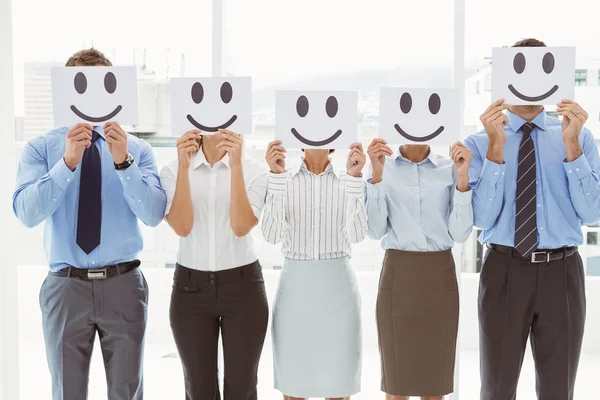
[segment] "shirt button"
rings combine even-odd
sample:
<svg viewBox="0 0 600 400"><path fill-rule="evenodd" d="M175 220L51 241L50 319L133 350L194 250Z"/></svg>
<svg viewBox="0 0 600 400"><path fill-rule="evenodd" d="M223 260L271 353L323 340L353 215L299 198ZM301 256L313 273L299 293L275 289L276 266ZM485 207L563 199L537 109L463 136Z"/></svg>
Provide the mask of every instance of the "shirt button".
<svg viewBox="0 0 600 400"><path fill-rule="evenodd" d="M130 180L130 177L128 176L125 178L128 180Z"/></svg>
<svg viewBox="0 0 600 400"><path fill-rule="evenodd" d="M497 172L495 172L495 175L498 176L500 174Z"/></svg>
<svg viewBox="0 0 600 400"><path fill-rule="evenodd" d="M541 206L541 204L537 204L537 207L540 208Z"/></svg>
<svg viewBox="0 0 600 400"><path fill-rule="evenodd" d="M493 199L491 198L489 198L489 201L493 201Z"/></svg>
<svg viewBox="0 0 600 400"><path fill-rule="evenodd" d="M505 172L502 172L501 175L505 175Z"/></svg>
<svg viewBox="0 0 600 400"><path fill-rule="evenodd" d="M567 172L571 173L574 171L570 170Z"/></svg>
<svg viewBox="0 0 600 400"><path fill-rule="evenodd" d="M66 178L66 182L70 182L72 180L70 178Z"/></svg>
<svg viewBox="0 0 600 400"><path fill-rule="evenodd" d="M91 261L91 264L94 265L95 265L96 262L95 261Z"/></svg>
<svg viewBox="0 0 600 400"><path fill-rule="evenodd" d="M143 200L138 200L139 203L143 202L141 201Z"/></svg>
<svg viewBox="0 0 600 400"><path fill-rule="evenodd" d="M210 282L212 284L214 284L214 280L211 279Z"/></svg>
<svg viewBox="0 0 600 400"><path fill-rule="evenodd" d="M188 286L185 286L184 289L186 291L188 291Z"/></svg>
<svg viewBox="0 0 600 400"><path fill-rule="evenodd" d="M590 194L591 193L587 193L585 194L589 196Z"/></svg>
<svg viewBox="0 0 600 400"><path fill-rule="evenodd" d="M581 169L577 168L576 167L576 171L579 171Z"/></svg>
<svg viewBox="0 0 600 400"><path fill-rule="evenodd" d="M123 181L123 179L124 178L120 177L120 180Z"/></svg>
<svg viewBox="0 0 600 400"><path fill-rule="evenodd" d="M53 198L53 202L56 202L56 198Z"/></svg>
<svg viewBox="0 0 600 400"><path fill-rule="evenodd" d="M536 180L536 184L539 184L539 182L540 181Z"/></svg>
<svg viewBox="0 0 600 400"><path fill-rule="evenodd" d="M540 230L543 231L544 229L544 227L540 227Z"/></svg>

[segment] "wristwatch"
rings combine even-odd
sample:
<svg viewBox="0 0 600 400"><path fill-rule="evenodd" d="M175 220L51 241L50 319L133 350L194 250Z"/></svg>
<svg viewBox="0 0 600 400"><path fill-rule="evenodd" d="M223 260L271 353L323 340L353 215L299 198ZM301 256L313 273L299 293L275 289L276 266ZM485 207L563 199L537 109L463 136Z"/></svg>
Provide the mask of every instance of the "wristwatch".
<svg viewBox="0 0 600 400"><path fill-rule="evenodd" d="M125 170L131 166L133 164L134 160L133 156L130 154L128 154L126 160L122 163L118 164L114 163L114 166L117 171Z"/></svg>

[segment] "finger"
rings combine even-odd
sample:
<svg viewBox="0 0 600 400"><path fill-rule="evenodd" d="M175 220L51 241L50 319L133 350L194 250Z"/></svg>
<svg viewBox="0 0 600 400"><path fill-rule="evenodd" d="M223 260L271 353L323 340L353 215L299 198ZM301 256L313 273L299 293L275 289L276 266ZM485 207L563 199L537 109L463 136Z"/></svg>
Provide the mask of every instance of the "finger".
<svg viewBox="0 0 600 400"><path fill-rule="evenodd" d="M74 136L70 138L71 141L75 141L76 142L84 140L91 140L92 136L85 131L83 131Z"/></svg>
<svg viewBox="0 0 600 400"><path fill-rule="evenodd" d="M484 112L482 115L485 115L491 112L491 110L501 106L504 104L504 99L498 99L489 106L488 107Z"/></svg>
<svg viewBox="0 0 600 400"><path fill-rule="evenodd" d="M490 118L498 113L502 113L503 111L508 109L510 106L505 104L500 106L495 107L490 110L485 114L482 117L483 120L490 119Z"/></svg>
<svg viewBox="0 0 600 400"><path fill-rule="evenodd" d="M506 121L507 123L507 117L503 114L499 114L492 119L488 120L488 123L492 124L498 122L502 121ZM504 122L503 125L505 124Z"/></svg>
<svg viewBox="0 0 600 400"><path fill-rule="evenodd" d="M387 141L385 139L381 138L374 138L371 143L369 147L372 147L379 144L383 144L386 145L387 143Z"/></svg>
<svg viewBox="0 0 600 400"><path fill-rule="evenodd" d="M177 145L184 143L188 141L197 139L199 137L200 131L198 130L192 130L194 131L189 131L182 135L177 141Z"/></svg>
<svg viewBox="0 0 600 400"><path fill-rule="evenodd" d="M579 120L579 118L571 111L562 111L557 114L565 116L571 121Z"/></svg>
<svg viewBox="0 0 600 400"><path fill-rule="evenodd" d="M76 136L82 133L87 133L90 139L92 138L92 130L88 129L85 127L79 127L79 128L71 130L67 135L68 138L71 138Z"/></svg>
<svg viewBox="0 0 600 400"><path fill-rule="evenodd" d="M268 150L275 146L279 146L283 143L282 142L281 140L276 140L271 142L270 142L268 146Z"/></svg>

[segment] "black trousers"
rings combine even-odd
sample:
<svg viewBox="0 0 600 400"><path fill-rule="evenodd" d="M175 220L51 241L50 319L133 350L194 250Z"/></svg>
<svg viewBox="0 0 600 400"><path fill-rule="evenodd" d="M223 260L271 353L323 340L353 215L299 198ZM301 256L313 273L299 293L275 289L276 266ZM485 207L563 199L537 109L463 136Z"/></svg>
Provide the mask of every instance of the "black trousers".
<svg viewBox="0 0 600 400"><path fill-rule="evenodd" d="M268 305L261 267L258 261L245 266L224 271L208 272L189 269L180 265L176 267L170 307L170 321L174 337L183 366L185 380L186 400L220 400L217 365L218 361L218 336L221 331L223 345L224 367L224 400L257 400L257 373L268 322Z"/></svg>
<svg viewBox="0 0 600 400"><path fill-rule="evenodd" d="M529 336L535 363L538 400L572 400L583 338L586 308L585 291L585 280L582 261L578 252L564 259L543 263L533 263L520 257L502 253L491 249L485 260L480 278L479 307L481 371L481 400L514 400L527 341Z"/></svg>

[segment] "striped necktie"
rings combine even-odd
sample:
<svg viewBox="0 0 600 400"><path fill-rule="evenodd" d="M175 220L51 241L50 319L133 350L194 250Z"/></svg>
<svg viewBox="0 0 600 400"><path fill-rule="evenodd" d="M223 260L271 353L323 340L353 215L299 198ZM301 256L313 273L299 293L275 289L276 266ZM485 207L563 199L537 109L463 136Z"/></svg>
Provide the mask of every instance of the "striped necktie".
<svg viewBox="0 0 600 400"><path fill-rule="evenodd" d="M518 155L516 202L515 233L514 241L516 250L524 257L529 257L533 251L537 248L538 242L538 233L536 215L537 206L536 197L536 157L534 144L530 134L535 126L532 122L527 122L521 128L523 134Z"/></svg>
<svg viewBox="0 0 600 400"><path fill-rule="evenodd" d="M91 147L85 150L82 158L81 165L79 203L76 242L83 251L87 254L91 253L100 243L102 212L101 194L102 182L101 159L99 150L95 143L101 136L94 130L91 143Z"/></svg>

